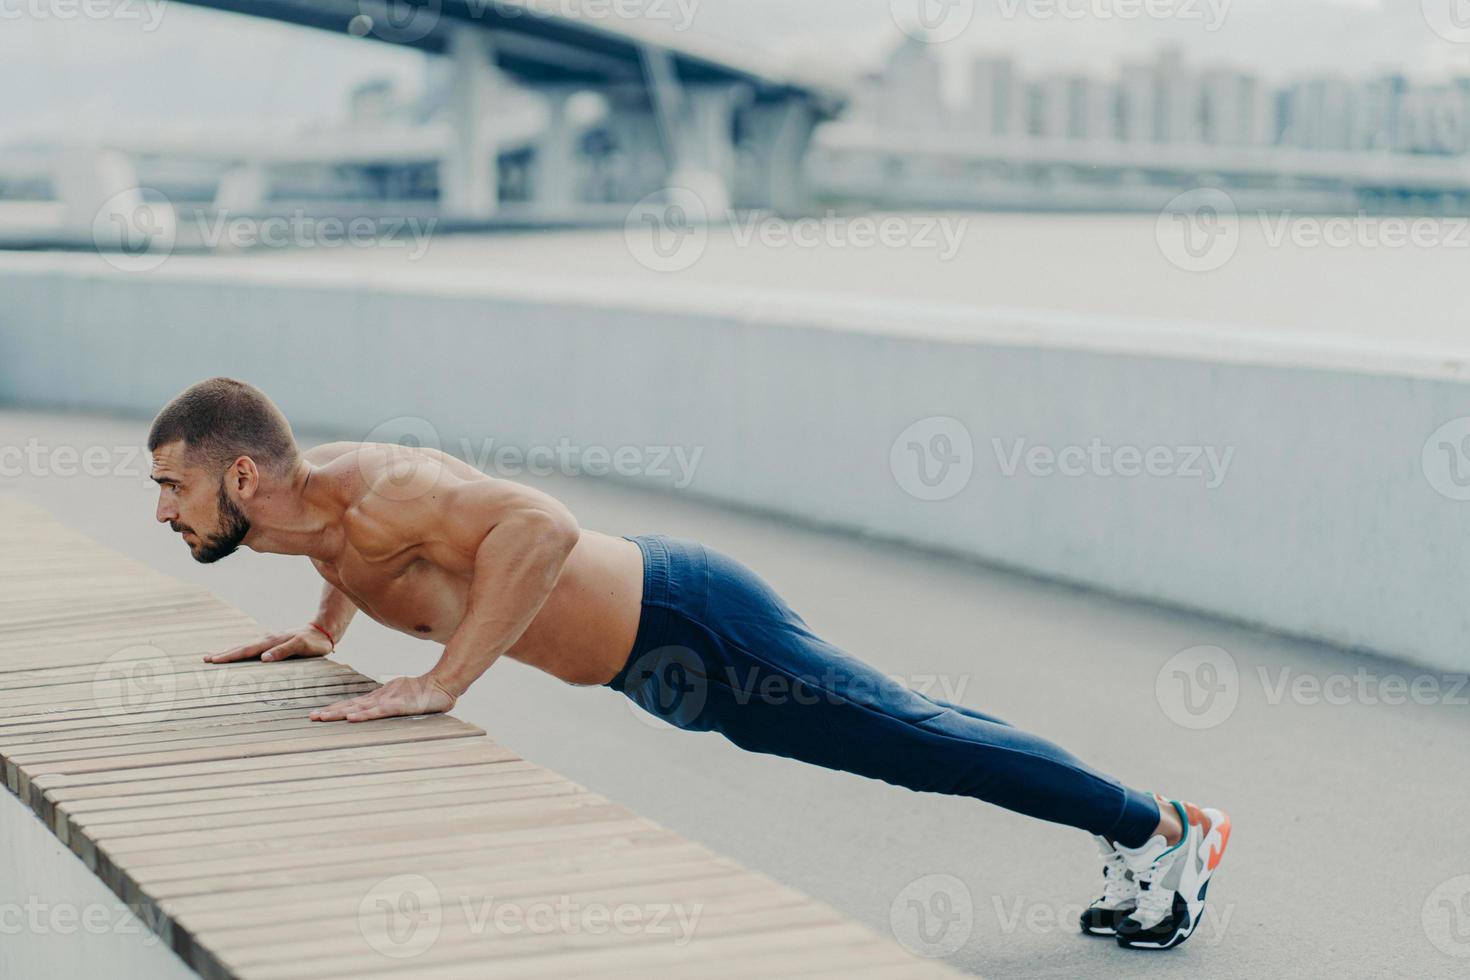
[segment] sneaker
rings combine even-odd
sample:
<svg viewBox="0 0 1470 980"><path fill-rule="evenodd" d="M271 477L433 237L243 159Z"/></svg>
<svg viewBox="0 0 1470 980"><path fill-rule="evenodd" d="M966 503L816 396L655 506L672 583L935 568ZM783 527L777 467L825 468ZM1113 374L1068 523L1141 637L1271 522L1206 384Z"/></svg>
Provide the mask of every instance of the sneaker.
<svg viewBox="0 0 1470 980"><path fill-rule="evenodd" d="M1106 837L1096 836L1103 865L1104 886L1102 895L1091 903L1082 913L1080 919L1081 931L1087 934L1110 936L1115 935L1117 926L1136 906L1139 889L1123 857Z"/></svg>
<svg viewBox="0 0 1470 980"><path fill-rule="evenodd" d="M1139 888L1136 909L1118 924L1115 937L1120 946L1143 949L1169 949L1187 940L1202 919L1206 890L1224 852L1231 831L1229 817L1221 811L1159 798L1160 803L1174 806L1186 830L1180 842L1171 848L1162 836L1156 836L1138 849L1116 846Z"/></svg>

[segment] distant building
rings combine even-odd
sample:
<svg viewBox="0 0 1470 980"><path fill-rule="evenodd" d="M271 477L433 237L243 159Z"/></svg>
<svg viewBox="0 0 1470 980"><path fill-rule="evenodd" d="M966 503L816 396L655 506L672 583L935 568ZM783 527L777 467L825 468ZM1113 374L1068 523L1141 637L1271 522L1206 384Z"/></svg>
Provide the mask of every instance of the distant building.
<svg viewBox="0 0 1470 980"><path fill-rule="evenodd" d="M1023 90L1012 59L1008 57L980 56L970 63L969 98L963 118L965 130L979 137L1000 139L1023 135Z"/></svg>
<svg viewBox="0 0 1470 980"><path fill-rule="evenodd" d="M873 101L875 122L883 128L933 130L941 129L948 122L941 91L941 67L934 54L933 45L910 38L892 51L877 80L876 89L868 95Z"/></svg>

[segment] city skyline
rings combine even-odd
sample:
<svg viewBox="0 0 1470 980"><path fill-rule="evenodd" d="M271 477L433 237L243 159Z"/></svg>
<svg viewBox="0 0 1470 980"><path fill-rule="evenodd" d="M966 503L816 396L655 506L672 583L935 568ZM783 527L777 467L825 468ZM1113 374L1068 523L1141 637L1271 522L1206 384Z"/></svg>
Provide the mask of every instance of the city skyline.
<svg viewBox="0 0 1470 980"><path fill-rule="evenodd" d="M63 115L68 123L119 122L205 116L220 120L280 119L312 120L339 109L351 88L370 76L387 75L410 87L421 72L422 55L356 39L169 3L149 33L142 2L131 3L132 19L62 19L13 11L0 35L0 84L25 96L6 107L6 129L33 128ZM1178 44L1191 61L1216 63L1276 80L1325 72L1369 76L1395 70L1418 78L1470 72L1470 45L1451 43L1433 33L1417 3L1388 8L1376 0L1234 0L1218 29L1185 20L1072 20L1027 15L1028 6L1013 0L1006 4L981 4L963 35L935 48L942 65L946 99L962 94L964 66L979 52L1010 52L1029 72L1076 68L1091 72L1118 60L1141 57L1165 44ZM798 5L759 0L734 3L698 0L688 32L772 51L838 74L879 63L887 47L900 38L901 0L810 0ZM750 5L759 5L761 16L750 17Z"/></svg>

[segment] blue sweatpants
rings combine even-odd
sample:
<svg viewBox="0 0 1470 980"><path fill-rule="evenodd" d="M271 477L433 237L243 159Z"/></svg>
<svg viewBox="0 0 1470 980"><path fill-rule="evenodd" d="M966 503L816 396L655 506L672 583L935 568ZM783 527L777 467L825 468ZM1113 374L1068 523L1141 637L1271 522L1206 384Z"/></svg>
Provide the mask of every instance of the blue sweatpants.
<svg viewBox="0 0 1470 980"><path fill-rule="evenodd" d="M758 574L719 550L666 535L629 536L644 554L644 596L635 645L623 669L607 684L668 724L690 731L717 731L742 748L879 779L911 790L970 796L1036 818L1072 826L1136 847L1145 843L1157 825L1160 813L1153 797L1094 770L1058 746L989 715L916 692L818 636Z"/></svg>

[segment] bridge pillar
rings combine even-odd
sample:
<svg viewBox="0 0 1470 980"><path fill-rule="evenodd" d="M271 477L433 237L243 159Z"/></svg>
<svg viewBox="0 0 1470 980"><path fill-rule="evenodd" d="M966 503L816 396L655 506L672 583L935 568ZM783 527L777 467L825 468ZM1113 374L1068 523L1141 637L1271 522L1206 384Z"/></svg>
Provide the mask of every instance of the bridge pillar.
<svg viewBox="0 0 1470 980"><path fill-rule="evenodd" d="M697 86L686 88L684 122L673 133L674 162L669 177L669 184L675 196L692 193L698 197L708 219L716 221L725 217L731 205L735 168L734 123L736 107L746 92L739 86Z"/></svg>
<svg viewBox="0 0 1470 980"><path fill-rule="evenodd" d="M452 64L452 86L449 110L451 141L440 166L440 206L445 216L454 219L483 219L492 216L498 204L498 166L497 150L488 116L493 103L498 75L491 52L489 35L476 26L455 27L449 38L448 55Z"/></svg>
<svg viewBox="0 0 1470 980"><path fill-rule="evenodd" d="M567 212L578 204L578 179L581 173L579 143L589 128L608 119L609 113L606 99L588 90L569 87L551 87L538 90L545 100L547 111L546 127L535 145L532 180L534 201L548 212Z"/></svg>
<svg viewBox="0 0 1470 980"><path fill-rule="evenodd" d="M804 178L804 167L817 119L812 106L803 99L791 98L779 102L759 103L747 107L741 114L741 153L749 163L749 179L744 185L741 203L787 213L803 210L808 203Z"/></svg>

